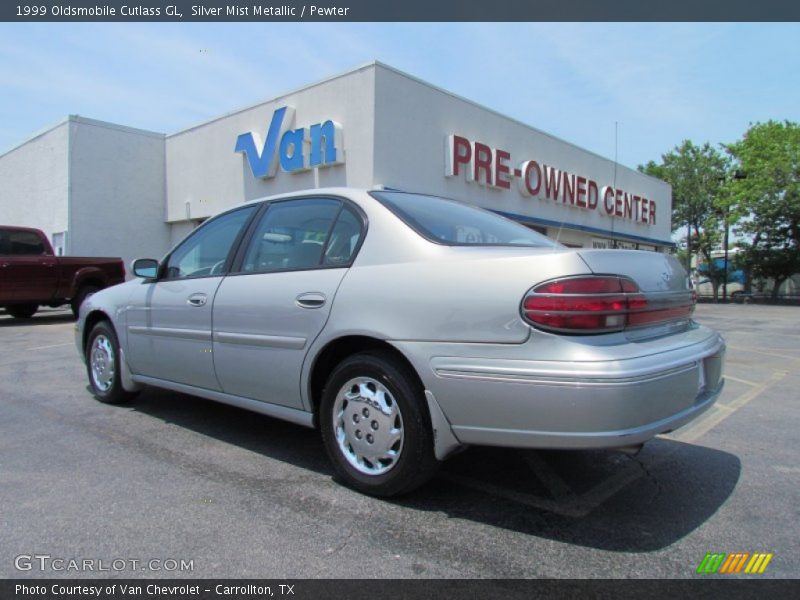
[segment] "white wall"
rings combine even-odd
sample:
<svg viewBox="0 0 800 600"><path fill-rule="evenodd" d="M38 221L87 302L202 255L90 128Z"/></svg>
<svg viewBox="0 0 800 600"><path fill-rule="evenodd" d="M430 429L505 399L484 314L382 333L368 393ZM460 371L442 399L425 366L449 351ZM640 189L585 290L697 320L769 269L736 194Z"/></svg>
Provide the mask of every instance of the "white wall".
<svg viewBox="0 0 800 600"><path fill-rule="evenodd" d="M142 257L160 258L170 246L169 228L165 223L165 152L164 135L77 117L70 120L70 222L69 253L75 255L121 256L124 260L129 277L132 259Z"/></svg>
<svg viewBox="0 0 800 600"><path fill-rule="evenodd" d="M371 185L373 164L372 145L374 114L374 68L369 66L285 95L265 103L221 117L213 121L167 137L166 141L167 187L167 217L170 222L186 221L188 201L191 219L207 217L246 201L274 194L317 187L344 186L366 187ZM345 155L345 164L296 173L278 171L274 178L262 179L254 177L243 154L234 152L238 135L248 132L256 132L264 142L274 111L284 105L295 108L295 129L331 120L342 124Z"/></svg>
<svg viewBox="0 0 800 600"><path fill-rule="evenodd" d="M43 230L51 241L54 233L65 231L68 227L68 122L65 121L0 156L0 224L33 227Z"/></svg>
<svg viewBox="0 0 800 600"><path fill-rule="evenodd" d="M377 65L375 75L376 89L375 112L375 183L403 189L416 190L464 200L491 209L548 220L556 223L577 224L609 232L613 231L670 242L671 190L669 184L622 166L615 168L614 162L587 151L382 65ZM445 139L453 133L511 153L510 168L515 168L524 160L533 160L596 180L600 187L616 182L616 187L654 200L657 205L656 225L642 224L608 216L599 209L594 211L561 203L523 196L518 190L516 181L511 181L511 189L497 189L466 181L464 175L445 177ZM593 233L582 235L587 241Z"/></svg>

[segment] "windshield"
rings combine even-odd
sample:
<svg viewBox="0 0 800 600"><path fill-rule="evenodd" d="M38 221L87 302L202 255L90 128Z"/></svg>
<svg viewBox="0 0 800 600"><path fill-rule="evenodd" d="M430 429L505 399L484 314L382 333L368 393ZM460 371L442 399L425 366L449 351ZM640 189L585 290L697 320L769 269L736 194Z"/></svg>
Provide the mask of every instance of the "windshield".
<svg viewBox="0 0 800 600"><path fill-rule="evenodd" d="M420 235L433 242L446 245L469 246L504 246L555 247L559 244L538 233L511 220L486 210L456 201L425 195L401 192L378 191L370 193Z"/></svg>

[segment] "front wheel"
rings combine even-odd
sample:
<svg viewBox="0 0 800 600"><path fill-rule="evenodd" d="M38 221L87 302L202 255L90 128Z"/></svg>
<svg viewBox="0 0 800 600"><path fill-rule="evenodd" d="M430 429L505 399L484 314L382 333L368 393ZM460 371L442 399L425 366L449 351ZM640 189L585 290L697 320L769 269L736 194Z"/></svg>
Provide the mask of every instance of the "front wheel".
<svg viewBox="0 0 800 600"><path fill-rule="evenodd" d="M325 387L320 408L320 423L324 445L337 473L346 484L366 494L388 497L410 492L424 483L433 476L439 464L434 455L432 427L422 388L408 368L387 353L358 353L342 361L330 375Z"/></svg>
<svg viewBox="0 0 800 600"><path fill-rule="evenodd" d="M112 404L118 404L128 401L137 394L128 392L122 387L120 373L119 344L114 329L108 321L99 321L90 332L85 351L85 358L90 385L96 398L102 402Z"/></svg>

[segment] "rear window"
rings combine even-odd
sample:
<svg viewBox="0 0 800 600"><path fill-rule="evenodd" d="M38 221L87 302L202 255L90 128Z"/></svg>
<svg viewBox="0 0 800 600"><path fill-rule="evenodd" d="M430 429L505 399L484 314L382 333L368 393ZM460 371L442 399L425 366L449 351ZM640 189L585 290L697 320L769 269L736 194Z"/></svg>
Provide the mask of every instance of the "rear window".
<svg viewBox="0 0 800 600"><path fill-rule="evenodd" d="M556 243L542 235L524 226L489 211L459 202L432 196L401 192L378 191L371 194L420 235L435 243L457 246L505 246L556 247Z"/></svg>

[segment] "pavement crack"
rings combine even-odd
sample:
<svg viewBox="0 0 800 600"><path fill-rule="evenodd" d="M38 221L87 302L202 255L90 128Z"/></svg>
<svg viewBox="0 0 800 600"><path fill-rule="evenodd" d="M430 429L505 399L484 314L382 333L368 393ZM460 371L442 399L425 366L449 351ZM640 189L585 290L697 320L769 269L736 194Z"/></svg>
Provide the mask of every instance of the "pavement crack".
<svg viewBox="0 0 800 600"><path fill-rule="evenodd" d="M655 495L649 500L648 504L654 504L664 491L661 484L657 477L653 474L646 464L636 456L630 458L632 459L641 469L646 479L652 482L656 490Z"/></svg>

